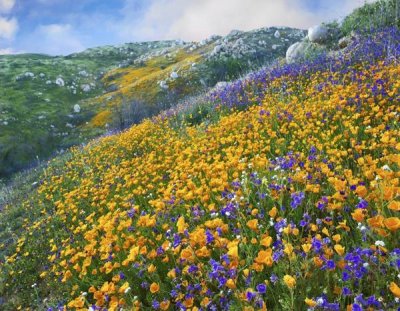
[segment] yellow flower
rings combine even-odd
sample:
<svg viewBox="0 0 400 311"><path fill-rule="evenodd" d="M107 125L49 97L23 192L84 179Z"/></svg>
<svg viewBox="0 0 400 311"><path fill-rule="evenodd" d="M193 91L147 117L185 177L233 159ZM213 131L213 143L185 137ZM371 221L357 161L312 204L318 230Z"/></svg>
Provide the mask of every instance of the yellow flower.
<svg viewBox="0 0 400 311"><path fill-rule="evenodd" d="M181 218L180 216L177 222L177 225L178 233L184 233L185 229L187 228L187 224L185 223L185 219L182 215Z"/></svg>
<svg viewBox="0 0 400 311"><path fill-rule="evenodd" d="M377 215L371 218L367 219L368 224L373 228L379 228L383 227L383 223L384 217L381 215Z"/></svg>
<svg viewBox="0 0 400 311"><path fill-rule="evenodd" d="M231 289L235 289L236 288L236 284L235 283L232 279L228 279L227 283L226 281L226 286Z"/></svg>
<svg viewBox="0 0 400 311"><path fill-rule="evenodd" d="M167 311L170 305L170 301L166 300L165 300L161 302L160 305L160 309L165 311L166 309Z"/></svg>
<svg viewBox="0 0 400 311"><path fill-rule="evenodd" d="M150 286L150 292L153 294L158 292L159 290L159 285L157 283L153 282Z"/></svg>
<svg viewBox="0 0 400 311"><path fill-rule="evenodd" d="M360 208L358 208L352 213L351 214L353 219L358 222L362 222L363 221L365 216L364 214L364 210Z"/></svg>
<svg viewBox="0 0 400 311"><path fill-rule="evenodd" d="M181 258L189 261L192 261L194 257L193 255L193 251L190 248L186 248L181 251Z"/></svg>
<svg viewBox="0 0 400 311"><path fill-rule="evenodd" d="M278 211L276 207L274 207L268 212L270 213L268 213L271 218L275 218L275 215L276 217Z"/></svg>
<svg viewBox="0 0 400 311"><path fill-rule="evenodd" d="M302 247L303 251L306 253L308 253L312 247L312 244L310 243L305 243L307 244L303 244Z"/></svg>
<svg viewBox="0 0 400 311"><path fill-rule="evenodd" d="M147 270L149 273L154 273L157 269L157 267L155 265L151 264L150 264Z"/></svg>
<svg viewBox="0 0 400 311"><path fill-rule="evenodd" d="M400 201L393 201L389 203L388 208L395 211L400 211Z"/></svg>
<svg viewBox="0 0 400 311"><path fill-rule="evenodd" d="M395 282L391 282L389 288L392 293L398 298L400 298L400 288Z"/></svg>
<svg viewBox="0 0 400 311"><path fill-rule="evenodd" d="M228 255L229 256L233 258L237 258L239 257L238 254L238 247L239 246L235 245L231 247L230 247L227 253Z"/></svg>
<svg viewBox="0 0 400 311"><path fill-rule="evenodd" d="M264 238L260 241L260 245L267 247L269 247L271 245L273 240L271 236L268 236Z"/></svg>
<svg viewBox="0 0 400 311"><path fill-rule="evenodd" d="M257 229L258 225L258 219L252 219L254 220L249 220L247 223L247 225L251 230L256 231L258 228Z"/></svg>
<svg viewBox="0 0 400 311"><path fill-rule="evenodd" d="M129 283L127 282L126 282L119 288L118 292L120 293L124 293L129 287Z"/></svg>
<svg viewBox="0 0 400 311"><path fill-rule="evenodd" d="M317 302L312 299L306 298L305 301L306 304L311 307L315 307L317 304Z"/></svg>
<svg viewBox="0 0 400 311"><path fill-rule="evenodd" d="M384 224L389 230L393 231L397 231L400 227L400 219L397 217L389 217L391 218L387 218L384 220Z"/></svg>
<svg viewBox="0 0 400 311"><path fill-rule="evenodd" d="M283 278L283 280L287 287L290 287L288 288L293 289L295 287L296 283L296 279L293 277L289 275L285 275Z"/></svg>
<svg viewBox="0 0 400 311"><path fill-rule="evenodd" d="M270 249L266 250L263 250L259 251L258 255L255 259L255 262L259 264L263 264L270 267L273 263L272 254L272 250Z"/></svg>
<svg viewBox="0 0 400 311"><path fill-rule="evenodd" d="M334 247L335 251L341 256L343 255L345 251L345 247L341 246L343 245L337 244Z"/></svg>

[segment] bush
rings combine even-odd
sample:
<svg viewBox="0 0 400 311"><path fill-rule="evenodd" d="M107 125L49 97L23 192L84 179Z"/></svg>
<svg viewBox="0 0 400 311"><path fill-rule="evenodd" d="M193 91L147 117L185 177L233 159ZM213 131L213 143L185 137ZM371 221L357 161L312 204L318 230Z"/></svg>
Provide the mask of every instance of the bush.
<svg viewBox="0 0 400 311"><path fill-rule="evenodd" d="M369 3L357 9L351 14L346 17L343 22L342 26L342 30L345 35L347 35L352 31L368 31L374 29L382 28L396 25L399 26L398 19L398 14L396 14L399 5L398 0L380 0L373 3Z"/></svg>

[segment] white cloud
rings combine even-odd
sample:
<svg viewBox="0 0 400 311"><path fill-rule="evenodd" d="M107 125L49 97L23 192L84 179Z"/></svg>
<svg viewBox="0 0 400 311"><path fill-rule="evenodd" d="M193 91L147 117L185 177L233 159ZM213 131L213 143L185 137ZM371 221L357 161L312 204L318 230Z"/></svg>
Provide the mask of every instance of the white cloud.
<svg viewBox="0 0 400 311"><path fill-rule="evenodd" d="M6 19L8 18L2 17L0 15L0 39L5 39L9 40L13 39L18 29L18 23L16 18Z"/></svg>
<svg viewBox="0 0 400 311"><path fill-rule="evenodd" d="M339 1L321 0L320 8L315 12L302 5L302 1L296 0L204 0L161 0L153 1L141 21L133 20L129 9L131 1L127 0L127 6L124 11L125 19L116 25L120 30L121 37L127 39L139 36L140 39L172 39L181 38L187 40L199 40L214 34L226 34L233 29L248 30L268 26L287 26L301 28L306 28L321 22L344 16L356 7L363 4L365 0L343 0Z"/></svg>
<svg viewBox="0 0 400 311"><path fill-rule="evenodd" d="M74 30L70 24L50 24L48 25L41 25L37 27L34 31L32 35L32 39L25 42L25 46L29 46L32 52L52 54L53 55L63 55L83 50L85 47L79 39L77 35Z"/></svg>
<svg viewBox="0 0 400 311"><path fill-rule="evenodd" d="M12 48L0 48L0 55L6 55L15 54L20 53L16 51Z"/></svg>
<svg viewBox="0 0 400 311"><path fill-rule="evenodd" d="M15 4L16 0L0 0L0 13L7 13L11 11Z"/></svg>

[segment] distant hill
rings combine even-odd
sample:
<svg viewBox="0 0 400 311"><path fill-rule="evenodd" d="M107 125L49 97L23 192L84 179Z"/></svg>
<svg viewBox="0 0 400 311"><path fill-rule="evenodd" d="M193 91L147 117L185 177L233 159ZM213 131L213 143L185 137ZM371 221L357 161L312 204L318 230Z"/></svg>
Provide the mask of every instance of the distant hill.
<svg viewBox="0 0 400 311"><path fill-rule="evenodd" d="M33 161L42 160L73 145L79 144L113 129L122 129L175 104L186 97L197 94L213 86L220 81L229 81L284 56L287 48L306 34L302 30L287 28L264 28L248 32L233 31L225 37L215 36L199 42L167 41L144 42L94 48L66 56L53 56L34 54L10 55L0 56L0 178L8 176L14 172L32 165Z"/></svg>

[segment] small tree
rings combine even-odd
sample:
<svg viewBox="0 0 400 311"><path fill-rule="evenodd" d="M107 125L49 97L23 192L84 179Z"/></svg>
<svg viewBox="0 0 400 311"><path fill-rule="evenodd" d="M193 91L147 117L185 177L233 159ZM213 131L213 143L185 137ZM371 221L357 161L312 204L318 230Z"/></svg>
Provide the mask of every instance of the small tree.
<svg viewBox="0 0 400 311"><path fill-rule="evenodd" d="M133 124L137 124L145 118L151 116L151 108L142 101L134 99L135 100L129 100L123 97L122 97L119 104L115 104L113 111L113 127L119 130L123 130L129 127Z"/></svg>

